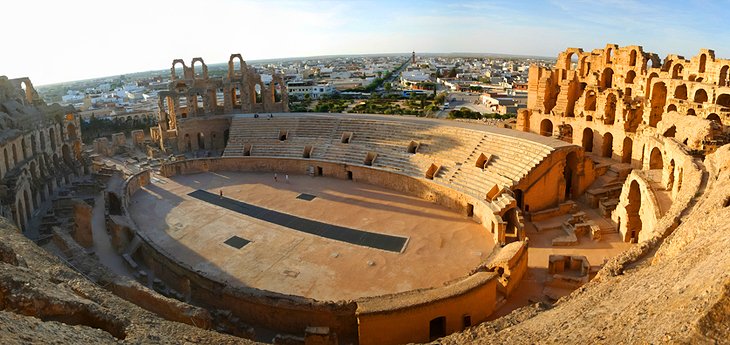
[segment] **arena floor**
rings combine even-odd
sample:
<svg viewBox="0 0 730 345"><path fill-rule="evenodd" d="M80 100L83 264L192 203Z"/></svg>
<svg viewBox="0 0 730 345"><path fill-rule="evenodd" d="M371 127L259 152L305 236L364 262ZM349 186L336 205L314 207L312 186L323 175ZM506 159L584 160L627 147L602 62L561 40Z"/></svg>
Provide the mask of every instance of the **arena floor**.
<svg viewBox="0 0 730 345"><path fill-rule="evenodd" d="M272 173L210 173L166 178L154 174L153 183L133 194L130 210L133 219L150 238L176 259L229 283L322 300L345 300L437 286L466 274L490 254L494 245L491 234L473 220L438 205L377 186L332 178L290 175L288 184L281 173L275 183ZM262 220L188 195L199 190L217 194L222 190L225 198L292 216L373 233L408 238L402 252L388 251L326 238ZM235 236L250 242L239 241L240 249L224 243ZM302 193L316 196L312 201L296 198Z"/></svg>

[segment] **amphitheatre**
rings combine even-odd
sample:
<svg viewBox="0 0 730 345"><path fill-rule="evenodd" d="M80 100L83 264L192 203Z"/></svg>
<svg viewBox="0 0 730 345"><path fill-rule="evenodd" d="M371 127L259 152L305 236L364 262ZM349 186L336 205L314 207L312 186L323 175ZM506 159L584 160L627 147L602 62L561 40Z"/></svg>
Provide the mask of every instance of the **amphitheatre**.
<svg viewBox="0 0 730 345"><path fill-rule="evenodd" d="M672 54L662 59L638 46L609 45L589 52L572 47L559 54L553 68L530 66L527 108L520 110L514 128L403 116L308 113L289 113L284 79L276 74L268 84L237 54L231 55L227 75L212 79L202 58L172 61L169 89L159 93L159 124L148 131L97 139L86 148L80 142L80 123L74 109L44 104L28 79L0 78L0 124L2 131L0 258L0 338L5 343L218 343L331 344L476 343L727 343L730 338L730 210L730 136L730 62L705 49L689 59ZM135 171L114 159L142 155L150 163Z"/></svg>

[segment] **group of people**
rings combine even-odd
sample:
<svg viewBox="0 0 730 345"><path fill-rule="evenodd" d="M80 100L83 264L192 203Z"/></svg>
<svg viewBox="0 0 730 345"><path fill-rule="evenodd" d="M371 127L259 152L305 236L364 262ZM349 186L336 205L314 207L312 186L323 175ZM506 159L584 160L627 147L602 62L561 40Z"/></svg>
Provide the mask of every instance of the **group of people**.
<svg viewBox="0 0 730 345"><path fill-rule="evenodd" d="M255 113L254 116L254 118L258 118L260 117L258 113ZM271 112L268 116L269 119L273 118L273 114Z"/></svg>
<svg viewBox="0 0 730 345"><path fill-rule="evenodd" d="M274 178L274 182L278 182L278 177L277 173L274 173L273 178ZM285 182L288 183L289 183L289 178L288 174L285 174Z"/></svg>

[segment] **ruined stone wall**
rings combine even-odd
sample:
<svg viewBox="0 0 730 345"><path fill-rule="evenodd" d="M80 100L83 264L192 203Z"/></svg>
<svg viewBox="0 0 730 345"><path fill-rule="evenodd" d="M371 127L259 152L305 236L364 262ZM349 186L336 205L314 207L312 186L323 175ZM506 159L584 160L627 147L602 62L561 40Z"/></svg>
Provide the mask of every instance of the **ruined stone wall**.
<svg viewBox="0 0 730 345"><path fill-rule="evenodd" d="M585 52L580 49L571 48L560 54L553 69L532 66L529 73L528 102L528 111L520 112L519 129L556 137L582 146L588 151L630 162L633 157L628 147L643 128L661 135L674 136L666 131L674 126L680 129L679 122L685 127L704 135L686 143L691 148L703 150L708 142L721 140L722 127L730 124L730 89L724 91L728 84L730 60L715 59L713 51L704 49L696 56L689 60L677 55L669 55L662 64L656 54L647 53L639 46L620 47L610 44L603 49ZM683 121L678 121L678 117L684 117Z"/></svg>
<svg viewBox="0 0 730 345"><path fill-rule="evenodd" d="M253 67L247 66L240 54L232 54L229 60L229 70L227 75L219 79L211 79L208 75L208 69L202 58L193 58L190 68L180 59L173 60L171 71L171 81L168 90L159 93L158 133L167 133L159 138L160 147L170 146L181 151L198 150L187 144L188 140L182 137L185 134L204 132L205 128L198 129L194 127L205 123L197 120L183 127L183 123L196 118L206 118L217 115L244 113L275 113L288 112L288 97L285 83L281 75L274 75L271 83L265 84ZM222 138L208 142L211 147L217 147ZM177 138L177 143L165 143L166 138ZM190 141L198 148L196 139ZM237 59L240 67L234 66ZM218 130L222 134L227 128ZM183 133L177 129L186 128Z"/></svg>
<svg viewBox="0 0 730 345"><path fill-rule="evenodd" d="M81 157L80 124L73 108L65 108L57 105L47 106L38 95L27 78L9 80L3 76L0 81L0 178L7 189L0 190L0 215L12 219L21 230L25 230L34 212L44 202L60 187L69 183L73 176L81 174L84 170Z"/></svg>
<svg viewBox="0 0 730 345"><path fill-rule="evenodd" d="M177 148L180 152L204 150L217 150L222 152L225 148L229 129L231 125L231 119L227 116L217 116L205 118L196 118L180 123L177 132Z"/></svg>

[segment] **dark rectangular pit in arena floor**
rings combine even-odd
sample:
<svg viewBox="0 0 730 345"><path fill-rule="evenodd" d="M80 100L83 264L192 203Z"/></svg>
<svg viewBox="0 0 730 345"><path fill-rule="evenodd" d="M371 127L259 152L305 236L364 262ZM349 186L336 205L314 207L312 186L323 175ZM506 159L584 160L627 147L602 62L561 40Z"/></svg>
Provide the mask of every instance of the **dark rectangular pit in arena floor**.
<svg viewBox="0 0 730 345"><path fill-rule="evenodd" d="M254 218L310 234L330 239L367 247L400 253L403 249L407 242L407 238L371 232L345 227L304 218L250 204L202 190L197 190L187 194L192 197Z"/></svg>
<svg viewBox="0 0 730 345"><path fill-rule="evenodd" d="M251 242L243 238L237 236L233 236L224 242L226 244L237 249L240 249L249 243Z"/></svg>
<svg viewBox="0 0 730 345"><path fill-rule="evenodd" d="M295 198L307 201L311 201L317 197L314 195L302 193L303 194L300 194Z"/></svg>

